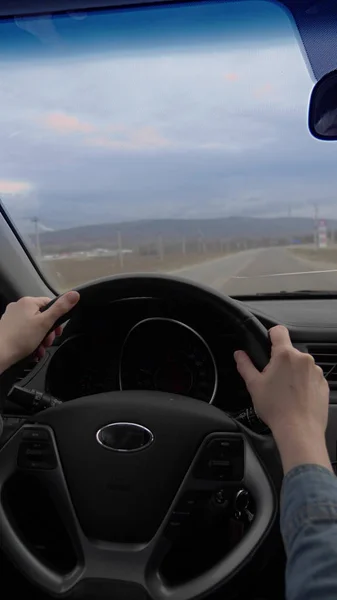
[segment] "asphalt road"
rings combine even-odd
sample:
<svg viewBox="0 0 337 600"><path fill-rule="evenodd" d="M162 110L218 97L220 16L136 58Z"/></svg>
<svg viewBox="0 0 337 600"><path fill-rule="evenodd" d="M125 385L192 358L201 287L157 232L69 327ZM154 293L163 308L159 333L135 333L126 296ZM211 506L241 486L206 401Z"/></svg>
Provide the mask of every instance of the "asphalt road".
<svg viewBox="0 0 337 600"><path fill-rule="evenodd" d="M281 291L316 290L337 290L337 265L313 262L294 256L290 250L283 248L267 248L265 249L249 250L176 271L175 274L210 286L229 295L247 295L259 293L277 293Z"/></svg>

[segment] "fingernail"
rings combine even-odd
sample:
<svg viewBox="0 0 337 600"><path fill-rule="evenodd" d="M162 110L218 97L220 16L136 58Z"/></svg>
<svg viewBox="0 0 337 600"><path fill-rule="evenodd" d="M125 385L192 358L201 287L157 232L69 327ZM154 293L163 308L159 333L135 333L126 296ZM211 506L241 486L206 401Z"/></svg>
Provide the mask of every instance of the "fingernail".
<svg viewBox="0 0 337 600"><path fill-rule="evenodd" d="M239 358L240 356L240 351L238 350L234 352L234 358L236 362Z"/></svg>
<svg viewBox="0 0 337 600"><path fill-rule="evenodd" d="M79 298L79 293L75 291L71 291L66 294L67 296L67 298L71 305L72 304L76 304Z"/></svg>

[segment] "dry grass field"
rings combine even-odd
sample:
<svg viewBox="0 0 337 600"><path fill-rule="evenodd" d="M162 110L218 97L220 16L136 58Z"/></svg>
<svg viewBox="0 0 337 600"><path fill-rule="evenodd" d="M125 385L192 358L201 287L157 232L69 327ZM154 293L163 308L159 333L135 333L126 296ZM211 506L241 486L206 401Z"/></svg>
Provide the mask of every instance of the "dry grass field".
<svg viewBox="0 0 337 600"><path fill-rule="evenodd" d="M42 267L44 272L51 283L59 290L64 290L75 287L88 281L121 273L144 272L154 272L169 271L210 260L225 255L218 253L209 252L205 253L191 253L184 256L181 254L170 254L166 256L161 260L156 256L140 256L136 254L125 254L123 257L123 264L122 266L118 257L71 258L66 258L55 260L43 261Z"/></svg>
<svg viewBox="0 0 337 600"><path fill-rule="evenodd" d="M337 266L337 246L331 246L326 248L308 248L310 247L303 248L299 247L290 249L295 256L306 259L313 262L330 264Z"/></svg>

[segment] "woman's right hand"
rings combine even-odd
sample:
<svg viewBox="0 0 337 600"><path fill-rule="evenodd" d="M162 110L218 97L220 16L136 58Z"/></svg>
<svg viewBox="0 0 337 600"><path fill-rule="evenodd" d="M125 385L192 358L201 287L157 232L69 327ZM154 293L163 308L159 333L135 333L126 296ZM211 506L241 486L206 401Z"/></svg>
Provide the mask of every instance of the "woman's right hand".
<svg viewBox="0 0 337 600"><path fill-rule="evenodd" d="M329 398L329 388L322 371L316 364L311 355L302 353L293 347L287 329L282 326L276 326L270 330L270 338L272 343L271 360L261 373L257 370L246 353L238 350L234 355L239 373L243 378L250 394L257 414L270 428L278 445L286 472L297 464L309 463L323 464L331 468L325 445L325 431L327 426Z"/></svg>

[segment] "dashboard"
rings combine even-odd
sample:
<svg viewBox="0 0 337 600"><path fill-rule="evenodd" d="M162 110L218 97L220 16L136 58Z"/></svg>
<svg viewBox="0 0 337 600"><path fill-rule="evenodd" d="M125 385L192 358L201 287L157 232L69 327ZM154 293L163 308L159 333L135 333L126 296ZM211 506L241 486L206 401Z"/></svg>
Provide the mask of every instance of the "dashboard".
<svg viewBox="0 0 337 600"><path fill-rule="evenodd" d="M228 411L251 407L251 402L243 382L237 372L233 356L234 350L240 347L240 340L230 325L223 322L214 314L207 314L201 305L181 302L177 306L173 301L153 298L130 298L110 303L96 311L96 317L83 314L80 321L71 320L57 346L52 348L46 371L44 388L51 395L63 401L69 401L75 398L115 390L158 390L195 398L215 405Z"/></svg>

